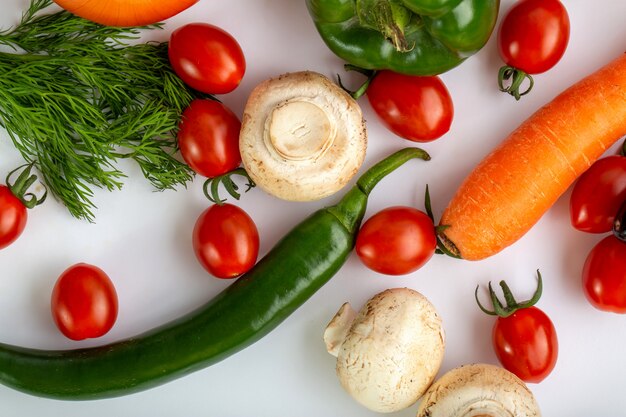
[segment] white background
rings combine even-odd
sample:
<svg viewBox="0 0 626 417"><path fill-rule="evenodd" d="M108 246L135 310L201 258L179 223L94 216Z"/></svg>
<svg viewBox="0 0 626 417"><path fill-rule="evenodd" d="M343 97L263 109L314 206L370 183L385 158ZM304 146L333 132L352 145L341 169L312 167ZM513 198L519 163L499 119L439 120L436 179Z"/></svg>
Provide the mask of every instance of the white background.
<svg viewBox="0 0 626 417"><path fill-rule="evenodd" d="M489 340L493 318L482 314L475 304L473 293L476 285L506 278L520 300L530 297L536 284L535 271L539 267L544 277L544 295L538 305L553 319L561 345L557 366L547 380L531 385L545 416L623 415L626 403L623 393L626 369L623 346L626 341L626 317L600 312L588 305L581 291L581 268L587 253L602 236L582 234L570 227L568 212L569 190L526 236L510 248L484 261L471 262L436 256L418 272L402 277L383 276L366 269L354 255L334 278L276 330L256 344L214 366L149 391L114 399L86 402L67 402L37 398L0 386L0 415L5 416L237 416L360 416L375 415L354 402L341 388L334 374L334 358L326 353L321 335L326 324L344 300L359 308L369 297L386 288L408 286L425 294L441 313L448 338L442 372L470 362L497 363ZM196 218L209 203L202 194L200 177L186 189L155 193L134 165L123 166L129 177L123 190L115 192L96 191L96 224L75 220L54 198L29 213L27 229L16 243L0 252L0 338L2 342L44 348L71 348L100 344L135 335L184 314L212 297L230 283L212 278L197 263L191 249L191 231ZM500 62L493 37L482 51L442 77L454 99L455 117L449 134L422 147L431 153L433 161L409 163L384 180L372 194L367 216L391 205L408 205L423 208L423 188L429 183L436 217L441 212L459 184L476 163L524 119L566 87L626 50L626 0L567 0L572 32L568 49L558 66L536 78L535 90L519 102L497 90L496 79ZM314 70L331 77L342 70L342 62L327 49L314 29L303 0L204 0L168 21L164 31L150 34L151 39L166 40L172 29L195 20L222 26L239 40L247 59L247 71L240 88L220 98L240 116L249 92L260 81L289 71ZM104 269L116 284L120 305L118 320L112 331L100 339L77 343L64 338L56 329L49 314L49 299L55 280L65 268L76 262L94 263ZM262 255L285 233L314 210L337 201L339 195L312 203L291 203L272 198L256 188L238 203L258 223ZM360 100L369 129L369 146L364 168L396 150L410 144L382 128L365 99ZM0 178L22 162L4 131L0 130ZM2 0L0 27L6 28L16 23L28 0ZM414 416L416 405L396 415ZM502 2L501 15L512 6L512 0Z"/></svg>

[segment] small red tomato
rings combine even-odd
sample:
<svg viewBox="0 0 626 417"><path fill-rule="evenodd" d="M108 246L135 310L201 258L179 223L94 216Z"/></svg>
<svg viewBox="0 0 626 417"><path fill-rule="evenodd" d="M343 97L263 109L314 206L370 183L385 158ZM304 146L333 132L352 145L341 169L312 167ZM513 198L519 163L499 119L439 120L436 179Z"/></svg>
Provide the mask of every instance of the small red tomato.
<svg viewBox="0 0 626 417"><path fill-rule="evenodd" d="M16 197L8 187L4 185L0 185L0 249L5 248L16 240L21 234L26 226L27 218L27 209L20 199Z"/></svg>
<svg viewBox="0 0 626 417"><path fill-rule="evenodd" d="M553 67L562 57L568 45L570 29L569 17L566 9L559 0L518 0L507 13L501 23L498 38L498 45L500 54L505 63L528 74L538 74L546 71Z"/></svg>
<svg viewBox="0 0 626 417"><path fill-rule="evenodd" d="M453 117L453 105L452 100L447 89L439 77L435 76L414 76L396 73L388 70L384 70L377 73L367 89L367 97L372 107L387 128L400 137L417 142L426 142L434 140L442 136L449 131Z"/></svg>
<svg viewBox="0 0 626 417"><path fill-rule="evenodd" d="M115 289L109 277L98 267L84 263L79 263L70 267L61 274L56 283L52 293L51 304L52 316L59 330L67 337L74 340L99 337L107 333L115 323L118 311L118 301Z"/></svg>
<svg viewBox="0 0 626 417"><path fill-rule="evenodd" d="M508 317L498 317L493 328L493 342L496 355L504 368L510 371L526 382L540 382L551 373L556 363L558 355L558 342L554 325L548 316L541 310L536 307L532 306L518 310Z"/></svg>
<svg viewBox="0 0 626 417"><path fill-rule="evenodd" d="M199 91L211 94L223 94L231 92L239 85L244 75L246 67L244 54L239 44L230 34L218 27L204 23L189 23L173 31L171 35L168 50L169 60L176 74L189 86Z"/></svg>
<svg viewBox="0 0 626 417"><path fill-rule="evenodd" d="M177 139L181 154L186 163L197 173L210 178L224 174L238 167L241 163L241 157L239 149L239 135L241 128L241 123L238 117L228 108L218 101L205 99L196 99L191 102L187 109L183 112Z"/></svg>
<svg viewBox="0 0 626 417"><path fill-rule="evenodd" d="M375 214L364 223L357 236L356 243L356 253L364 264L369 268L377 272L390 275L397 275L406 274L416 270L425 264L434 254L437 244L434 223L426 213L411 207L394 206L383 210Z"/></svg>
<svg viewBox="0 0 626 417"><path fill-rule="evenodd" d="M248 271L256 262L259 249L259 236L255 223L245 211L234 205L225 203L212 205L201 214L197 220L193 232L193 247L197 258L201 264L209 273L218 278L235 278Z"/></svg>
<svg viewBox="0 0 626 417"><path fill-rule="evenodd" d="M591 233L605 233L611 230L614 218L621 204L626 198L626 156L612 155L598 160L586 171L581 175L574 185L570 199L570 216L572 225L578 230Z"/></svg>
<svg viewBox="0 0 626 417"><path fill-rule="evenodd" d="M626 244L613 235L610 235L601 240L590 252L584 264L582 274L582 280L584 293L589 302L595 307L600 310L623 314L626 313Z"/></svg>

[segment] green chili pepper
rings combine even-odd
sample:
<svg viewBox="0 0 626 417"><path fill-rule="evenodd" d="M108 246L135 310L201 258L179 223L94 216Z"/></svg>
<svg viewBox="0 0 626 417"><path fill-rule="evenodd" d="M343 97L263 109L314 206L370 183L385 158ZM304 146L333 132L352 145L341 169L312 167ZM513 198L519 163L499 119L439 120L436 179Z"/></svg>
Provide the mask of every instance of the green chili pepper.
<svg viewBox="0 0 626 417"><path fill-rule="evenodd" d="M408 148L397 152L370 168L338 204L315 212L292 230L251 270L202 307L179 319L142 335L99 347L74 350L40 350L0 344L0 382L19 390L36 395L64 399L96 399L127 394L155 386L218 362L255 342L275 328L327 282L342 266L353 249L357 232L365 212L369 193L382 178L412 158L431 159L427 153L417 148Z"/></svg>
<svg viewBox="0 0 626 417"><path fill-rule="evenodd" d="M327 46L338 56L349 63L362 68L375 70L386 69L412 75L434 75L442 73L458 65L485 45L494 29L499 9L499 0L305 0L317 29Z"/></svg>

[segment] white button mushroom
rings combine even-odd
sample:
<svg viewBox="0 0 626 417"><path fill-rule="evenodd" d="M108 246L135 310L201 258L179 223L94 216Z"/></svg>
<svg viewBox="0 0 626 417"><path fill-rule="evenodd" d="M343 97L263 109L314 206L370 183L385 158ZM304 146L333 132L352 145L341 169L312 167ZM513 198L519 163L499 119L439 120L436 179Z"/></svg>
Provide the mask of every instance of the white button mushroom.
<svg viewBox="0 0 626 417"><path fill-rule="evenodd" d="M470 364L453 369L445 374L432 385L422 399L416 417L540 417L540 413L538 405L532 393L521 379L510 372L498 366L485 364Z"/></svg>
<svg viewBox="0 0 626 417"><path fill-rule="evenodd" d="M298 201L316 200L330 195L340 190L356 173L364 160L367 143L366 129L360 107L350 95L323 75L314 72L307 71L286 74L260 83L251 93L244 111L240 136L240 148L243 165L254 182L268 193L285 200Z"/></svg>
<svg viewBox="0 0 626 417"><path fill-rule="evenodd" d="M405 288L397 288L384 291L371 298L357 315L346 302L327 326L324 337L329 353L337 356L336 371L342 386L357 402L374 411L381 412L391 412L400 410L413 405L432 383L442 363L444 352L444 335L441 320L432 304L421 293Z"/></svg>

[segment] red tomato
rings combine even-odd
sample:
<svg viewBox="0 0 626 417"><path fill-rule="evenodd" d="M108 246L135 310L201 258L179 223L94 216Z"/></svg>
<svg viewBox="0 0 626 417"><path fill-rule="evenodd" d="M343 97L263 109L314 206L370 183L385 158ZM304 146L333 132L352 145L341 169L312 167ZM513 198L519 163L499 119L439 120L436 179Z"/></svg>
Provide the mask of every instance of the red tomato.
<svg viewBox="0 0 626 417"><path fill-rule="evenodd" d="M500 55L506 64L512 67L523 71L528 74L536 74L544 72L553 67L561 58L566 50L569 39L570 25L568 12L559 0L518 0L506 14L500 26L498 41Z"/></svg>
<svg viewBox="0 0 626 417"><path fill-rule="evenodd" d="M115 323L118 311L118 301L116 291L109 277L98 267L84 263L78 263L65 270L58 279L53 289L51 302L52 316L59 330L67 337L74 340L99 337L107 333Z"/></svg>
<svg viewBox="0 0 626 417"><path fill-rule="evenodd" d="M248 271L256 262L259 249L259 238L258 231L254 222L247 213L237 206L225 203L221 205L216 204L211 206L200 215L196 222L193 232L193 247L197 258L201 264L209 273L218 278L234 278Z"/></svg>
<svg viewBox="0 0 626 417"><path fill-rule="evenodd" d="M233 112L220 102L207 99L197 99L192 101L187 109L183 112L177 139L181 154L188 165L199 174L210 178L224 174L238 167L241 163L241 157L239 149L239 135L241 128L241 122Z"/></svg>
<svg viewBox="0 0 626 417"><path fill-rule="evenodd" d="M626 198L626 157L615 155L603 158L597 161L579 177L573 188L570 200L570 216L572 225L578 230L591 233L605 233L611 230L614 218L621 204Z"/></svg>
<svg viewBox="0 0 626 417"><path fill-rule="evenodd" d="M356 245L356 253L364 264L369 268L380 273L391 275L397 275L406 274L416 270L425 264L434 254L437 244L434 224L428 215L414 208L397 206L385 209L375 214L364 223L357 236Z"/></svg>
<svg viewBox="0 0 626 417"><path fill-rule="evenodd" d="M246 66L244 54L239 44L230 34L215 26L203 23L189 23L175 30L171 35L168 48L169 60L176 74L189 86L199 91L211 94L223 94L233 91L240 83L244 75Z"/></svg>
<svg viewBox="0 0 626 417"><path fill-rule="evenodd" d="M19 237L25 228L27 220L27 210L22 201L13 195L10 189L4 185L0 185L0 249L7 247Z"/></svg>
<svg viewBox="0 0 626 417"><path fill-rule="evenodd" d="M582 276L583 288L585 296L592 305L600 310L618 313L626 313L626 243L621 241L611 234L602 240L590 251L583 267Z"/></svg>
<svg viewBox="0 0 626 417"><path fill-rule="evenodd" d="M494 325L492 335L494 348L497 356L503 367L513 373L526 382L540 382L552 371L556 363L558 354L558 342L555 329L549 317L541 310L533 306L520 309L505 318L499 316Z"/></svg>
<svg viewBox="0 0 626 417"><path fill-rule="evenodd" d="M387 128L397 135L406 139L417 142L427 142L439 138L449 130L453 119L453 105L452 100L447 89L439 77L435 76L424 77L401 74L386 70L378 72L367 89L367 97L372 107Z"/></svg>

